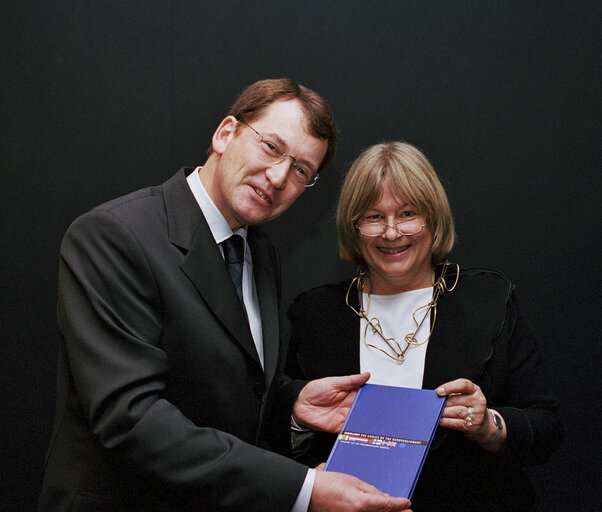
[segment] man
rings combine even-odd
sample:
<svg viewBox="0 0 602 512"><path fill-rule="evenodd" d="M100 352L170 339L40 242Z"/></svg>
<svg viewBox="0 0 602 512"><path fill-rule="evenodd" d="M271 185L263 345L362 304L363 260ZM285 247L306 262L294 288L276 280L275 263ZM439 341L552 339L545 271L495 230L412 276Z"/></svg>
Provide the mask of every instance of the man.
<svg viewBox="0 0 602 512"><path fill-rule="evenodd" d="M278 259L274 248L255 226L279 216L314 182L335 151L335 126L326 102L316 93L288 80L264 80L244 91L215 131L207 163L196 169L184 169L162 185L138 191L100 206L76 220L66 233L60 252L58 319L62 337L58 374L57 411L39 506L39 511L179 511L400 510L409 505L407 499L390 498L351 476L312 470L264 448L283 448L291 416L299 425L337 432L358 386L367 381L367 374L305 383L283 378L278 316L280 288ZM236 235L245 256L233 257Z"/></svg>

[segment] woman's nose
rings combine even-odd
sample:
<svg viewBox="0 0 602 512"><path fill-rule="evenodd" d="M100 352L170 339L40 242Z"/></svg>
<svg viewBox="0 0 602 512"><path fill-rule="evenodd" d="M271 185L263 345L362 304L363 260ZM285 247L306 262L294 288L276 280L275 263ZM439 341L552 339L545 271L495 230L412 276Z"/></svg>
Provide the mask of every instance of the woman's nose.
<svg viewBox="0 0 602 512"><path fill-rule="evenodd" d="M385 239L390 240L394 240L402 236L397 230L395 226L396 225L386 225L384 229L383 236Z"/></svg>

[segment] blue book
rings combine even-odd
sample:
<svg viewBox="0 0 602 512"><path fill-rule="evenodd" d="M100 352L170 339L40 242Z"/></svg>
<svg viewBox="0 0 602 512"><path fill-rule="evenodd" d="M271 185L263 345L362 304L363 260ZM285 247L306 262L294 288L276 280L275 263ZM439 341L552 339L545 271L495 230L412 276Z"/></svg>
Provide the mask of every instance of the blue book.
<svg viewBox="0 0 602 512"><path fill-rule="evenodd" d="M359 391L325 465L325 470L340 472L352 475L395 497L411 497L427 454L445 404L445 397L439 397L434 390L429 390L366 384Z"/></svg>

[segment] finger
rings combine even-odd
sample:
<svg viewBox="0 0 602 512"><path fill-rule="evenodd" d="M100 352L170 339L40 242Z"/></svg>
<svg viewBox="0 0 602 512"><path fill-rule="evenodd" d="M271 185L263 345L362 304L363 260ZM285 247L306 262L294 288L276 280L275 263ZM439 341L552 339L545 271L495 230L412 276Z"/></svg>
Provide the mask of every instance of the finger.
<svg viewBox="0 0 602 512"><path fill-rule="evenodd" d="M363 386L369 380L370 376L370 372L364 372L364 373L352 375L345 377L341 377L348 380L348 385L351 389Z"/></svg>
<svg viewBox="0 0 602 512"><path fill-rule="evenodd" d="M366 510L382 512L399 512L397 511L412 512L409 508L411 506L411 502L407 498L399 497L393 497L385 495L377 495L365 494L365 506L362 510Z"/></svg>
<svg viewBox="0 0 602 512"><path fill-rule="evenodd" d="M463 412L466 416L468 407L472 408L473 412L480 412L486 408L486 401L483 397L482 401L477 395L474 394L470 395L454 395L451 397L448 396L443 413L453 414L454 411L458 411Z"/></svg>
<svg viewBox="0 0 602 512"><path fill-rule="evenodd" d="M452 418L441 418L439 425L441 427L453 430L464 432L469 428L464 420L460 420Z"/></svg>
<svg viewBox="0 0 602 512"><path fill-rule="evenodd" d="M366 383L370 377L370 372L363 372L365 373L345 376L331 377L327 377L323 379L329 383L332 387L341 391L351 391L356 389L360 387Z"/></svg>
<svg viewBox="0 0 602 512"><path fill-rule="evenodd" d="M473 393L471 394L456 394L448 397L446 403L445 407L465 407L472 406L473 408L481 405L481 400L477 393Z"/></svg>
<svg viewBox="0 0 602 512"><path fill-rule="evenodd" d="M405 510L410 504L410 500L403 497L392 497L388 494L383 492L372 485L359 479L355 479L355 482L357 489L375 498L378 503L382 505L384 503L390 503L394 507L402 506ZM382 510L389 510L388 507ZM392 510L397 510L397 508L393 508Z"/></svg>
<svg viewBox="0 0 602 512"><path fill-rule="evenodd" d="M413 512L409 507L411 506L411 501L405 498L393 497L388 497L385 501L384 506L382 510L389 512L401 512L399 511L408 512Z"/></svg>
<svg viewBox="0 0 602 512"><path fill-rule="evenodd" d="M389 495L380 490L374 486L354 476L350 475L344 474L346 479L351 482L356 489L366 494L374 496L383 497L389 497ZM406 499L405 497L401 499Z"/></svg>
<svg viewBox="0 0 602 512"><path fill-rule="evenodd" d="M446 383L438 387L435 391L441 396L447 396L451 395L455 393L466 394L471 394L475 392L476 386L473 382L469 380L464 378L460 378Z"/></svg>
<svg viewBox="0 0 602 512"><path fill-rule="evenodd" d="M461 412L454 412L444 417L442 416L439 423L440 426L446 428L451 428L455 430L467 431L471 429L478 428L482 419L474 414L474 411L470 417L467 413L466 408Z"/></svg>
<svg viewBox="0 0 602 512"><path fill-rule="evenodd" d="M459 406L447 407L447 405L442 413L442 418L455 419L459 419L463 420L467 417L469 412L467 406ZM475 413L473 408L473 417Z"/></svg>
<svg viewBox="0 0 602 512"><path fill-rule="evenodd" d="M481 426L487 419L487 409L485 408L478 410L472 407L446 407L443 412L439 424L442 427L449 428L466 432L473 432L481 428Z"/></svg>

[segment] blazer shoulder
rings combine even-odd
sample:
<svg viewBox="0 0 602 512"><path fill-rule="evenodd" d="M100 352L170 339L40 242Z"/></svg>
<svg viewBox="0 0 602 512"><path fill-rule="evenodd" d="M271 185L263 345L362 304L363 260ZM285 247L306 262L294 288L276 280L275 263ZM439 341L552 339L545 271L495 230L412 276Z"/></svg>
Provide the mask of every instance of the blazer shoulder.
<svg viewBox="0 0 602 512"><path fill-rule="evenodd" d="M347 290L351 280L348 280L335 283L324 284L307 290L302 292L293 300L288 309L287 313L291 321L298 316L305 318L305 315L310 314L317 318L332 318L336 312L346 308L345 297Z"/></svg>
<svg viewBox="0 0 602 512"><path fill-rule="evenodd" d="M141 240L152 237L152 233L156 233L160 226L165 226L166 222L162 199L158 198L155 190L148 188L112 200L102 204L77 217L67 229L63 238L63 244L70 240L78 240L93 239L100 236L104 239L118 239L129 238Z"/></svg>
<svg viewBox="0 0 602 512"><path fill-rule="evenodd" d="M503 272L499 270L486 267L468 267L460 269L460 275L477 279L485 279L500 280L510 282L509 277Z"/></svg>
<svg viewBox="0 0 602 512"><path fill-rule="evenodd" d="M511 294L515 286L508 276L502 272L498 270L485 267L469 267L460 270L460 276L457 289L477 295L481 291L486 292L490 295L497 295L506 298ZM448 279L448 285L451 284Z"/></svg>
<svg viewBox="0 0 602 512"><path fill-rule="evenodd" d="M194 199L186 182L186 174L187 168L183 168L165 182L159 185L145 187L102 203L76 218L68 229L67 233L80 229L102 229L102 226L121 226L134 232L144 233L148 231L156 231L159 226L165 226L171 213L179 224L184 226L180 230L192 231L198 224L199 220L202 216L199 208L195 207Z"/></svg>
<svg viewBox="0 0 602 512"><path fill-rule="evenodd" d="M514 287L513 283L502 272L484 267L472 267L461 270L457 285L453 291L446 291L438 298L438 303L441 307L438 314L443 326L445 316L455 326L453 330L457 329L456 320L462 318L465 326L480 326L488 332L499 333L506 320L507 313ZM453 278L445 276L449 288L453 284Z"/></svg>
<svg viewBox="0 0 602 512"><path fill-rule="evenodd" d="M329 301L338 296L346 293L351 280L347 280L335 283L328 283L303 291L293 300L293 304L317 303L321 304L325 301Z"/></svg>

